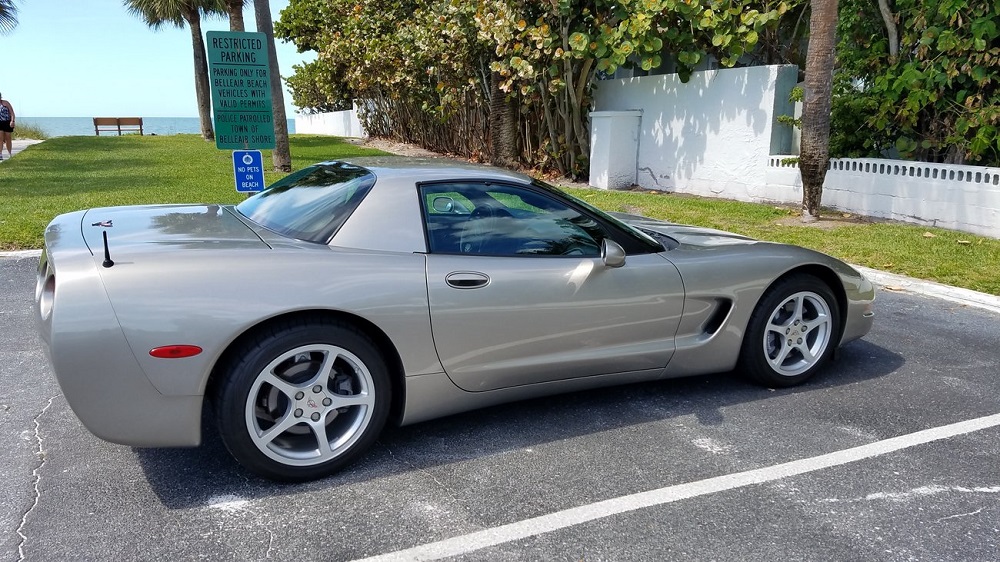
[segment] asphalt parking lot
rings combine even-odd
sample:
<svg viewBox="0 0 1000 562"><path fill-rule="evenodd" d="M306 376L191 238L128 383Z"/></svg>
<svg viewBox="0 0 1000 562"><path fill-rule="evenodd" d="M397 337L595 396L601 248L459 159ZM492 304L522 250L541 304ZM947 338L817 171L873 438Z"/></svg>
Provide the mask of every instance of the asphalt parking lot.
<svg viewBox="0 0 1000 562"><path fill-rule="evenodd" d="M881 291L874 330L864 339L845 346L833 366L804 387L784 390L759 389L730 374L605 389L508 405L387 431L368 458L338 476L303 485L283 485L260 480L239 469L212 435L197 449L135 449L102 442L82 428L62 397L35 333L32 313L35 258L0 259L0 433L5 448L0 461L0 560L354 560L383 555L383 559L514 560L956 560L997 560L1000 556L1000 328L998 314L906 292Z"/></svg>

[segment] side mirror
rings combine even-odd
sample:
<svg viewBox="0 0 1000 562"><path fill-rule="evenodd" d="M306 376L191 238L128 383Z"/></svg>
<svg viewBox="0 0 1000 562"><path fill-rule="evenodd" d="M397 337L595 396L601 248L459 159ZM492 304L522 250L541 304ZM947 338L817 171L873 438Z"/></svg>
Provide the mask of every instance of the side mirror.
<svg viewBox="0 0 1000 562"><path fill-rule="evenodd" d="M444 196L438 196L433 199L432 206L435 211L439 213L453 213L455 210L455 203L452 198Z"/></svg>
<svg viewBox="0 0 1000 562"><path fill-rule="evenodd" d="M616 242L610 239L606 238L602 241L601 250L601 258L605 266L612 268L617 268L623 266L626 261L626 254L623 248Z"/></svg>

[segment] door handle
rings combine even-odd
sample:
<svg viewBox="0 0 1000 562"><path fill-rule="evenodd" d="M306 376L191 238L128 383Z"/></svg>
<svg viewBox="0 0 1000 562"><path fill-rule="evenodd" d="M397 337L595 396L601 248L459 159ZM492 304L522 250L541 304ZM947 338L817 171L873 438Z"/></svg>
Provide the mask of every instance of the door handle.
<svg viewBox="0 0 1000 562"><path fill-rule="evenodd" d="M487 286L490 282L489 276L483 273L475 272L453 272L446 275L445 280L448 285L457 289L470 289L479 288Z"/></svg>

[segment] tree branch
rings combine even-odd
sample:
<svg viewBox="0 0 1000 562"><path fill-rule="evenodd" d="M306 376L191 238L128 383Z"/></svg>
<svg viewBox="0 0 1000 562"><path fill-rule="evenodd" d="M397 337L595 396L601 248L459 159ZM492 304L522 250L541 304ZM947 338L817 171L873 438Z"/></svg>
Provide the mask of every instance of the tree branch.
<svg viewBox="0 0 1000 562"><path fill-rule="evenodd" d="M896 25L894 16L889 5L889 0L878 0L879 9L887 31L889 42L889 46L890 62L894 62L898 58L899 47L898 30Z"/></svg>

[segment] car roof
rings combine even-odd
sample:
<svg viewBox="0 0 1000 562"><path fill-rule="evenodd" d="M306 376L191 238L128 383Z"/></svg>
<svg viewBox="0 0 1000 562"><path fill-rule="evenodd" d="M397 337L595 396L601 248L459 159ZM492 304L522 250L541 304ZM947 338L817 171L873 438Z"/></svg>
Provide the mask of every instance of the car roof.
<svg viewBox="0 0 1000 562"><path fill-rule="evenodd" d="M521 184L526 184L532 181L530 177L501 168L485 165L434 158L404 157L395 156L354 157L340 161L363 167L374 173L379 183L404 183L412 186L414 183L449 180L483 180L506 181ZM332 165L339 161L331 161L320 163L324 165Z"/></svg>

